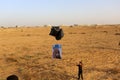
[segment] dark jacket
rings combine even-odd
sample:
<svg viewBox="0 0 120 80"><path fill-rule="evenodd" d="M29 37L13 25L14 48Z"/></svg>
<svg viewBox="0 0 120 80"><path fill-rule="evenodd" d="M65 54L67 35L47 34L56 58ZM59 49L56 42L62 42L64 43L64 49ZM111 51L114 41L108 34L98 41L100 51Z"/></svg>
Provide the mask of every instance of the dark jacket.
<svg viewBox="0 0 120 80"><path fill-rule="evenodd" d="M78 67L78 72L81 73L82 73L82 65L77 65Z"/></svg>

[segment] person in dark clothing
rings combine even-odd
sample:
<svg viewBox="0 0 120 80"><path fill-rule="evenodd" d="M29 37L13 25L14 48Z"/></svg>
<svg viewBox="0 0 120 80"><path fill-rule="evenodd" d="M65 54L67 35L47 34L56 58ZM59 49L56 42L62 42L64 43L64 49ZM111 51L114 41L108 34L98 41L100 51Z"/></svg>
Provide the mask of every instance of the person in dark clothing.
<svg viewBox="0 0 120 80"><path fill-rule="evenodd" d="M80 75L82 80L83 80L83 72L82 67L83 65L81 60L77 66L78 66L78 80L80 80Z"/></svg>
<svg viewBox="0 0 120 80"><path fill-rule="evenodd" d="M11 75L7 77L7 80L19 80L17 76L15 75Z"/></svg>

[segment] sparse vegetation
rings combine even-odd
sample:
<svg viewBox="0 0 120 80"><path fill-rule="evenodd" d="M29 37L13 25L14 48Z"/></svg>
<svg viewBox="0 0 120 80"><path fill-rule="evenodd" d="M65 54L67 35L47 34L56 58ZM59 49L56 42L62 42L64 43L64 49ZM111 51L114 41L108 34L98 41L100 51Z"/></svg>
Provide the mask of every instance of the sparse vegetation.
<svg viewBox="0 0 120 80"><path fill-rule="evenodd" d="M119 80L120 76L120 67L119 69L120 63L120 47L117 45L120 45L119 40L120 40L120 36L116 36L116 35L120 35L120 27L109 27L104 25L104 27L97 25L98 26L94 28L89 26L87 27L76 27L72 26L72 28L68 27L62 27L63 31L64 31L65 35L61 40L57 41L52 37L50 35L49 37L50 27L32 27L28 28L22 27L23 28L18 27L17 29L13 28L9 28L4 30L1 27L0 34L0 80L5 80L8 75L14 74L18 75L20 80L76 80L77 78L77 68L76 64L81 60L83 61L83 70L84 80ZM52 59L52 45L57 43L62 45L62 58L61 60L57 59Z"/></svg>
<svg viewBox="0 0 120 80"><path fill-rule="evenodd" d="M115 33L115 35L120 35L120 33Z"/></svg>

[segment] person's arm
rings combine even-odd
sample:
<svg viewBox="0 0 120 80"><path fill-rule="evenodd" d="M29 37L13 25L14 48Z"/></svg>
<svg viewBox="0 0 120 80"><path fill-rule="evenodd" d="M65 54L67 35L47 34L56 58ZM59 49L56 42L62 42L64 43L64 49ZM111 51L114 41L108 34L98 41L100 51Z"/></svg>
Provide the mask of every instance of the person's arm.
<svg viewBox="0 0 120 80"><path fill-rule="evenodd" d="M77 66L79 66L78 62L76 65Z"/></svg>

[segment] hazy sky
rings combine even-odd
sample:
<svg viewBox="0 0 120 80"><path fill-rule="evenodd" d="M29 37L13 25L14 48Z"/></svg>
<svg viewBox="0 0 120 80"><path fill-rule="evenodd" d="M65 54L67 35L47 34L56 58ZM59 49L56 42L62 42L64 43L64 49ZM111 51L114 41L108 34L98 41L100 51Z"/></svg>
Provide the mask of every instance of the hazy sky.
<svg viewBox="0 0 120 80"><path fill-rule="evenodd" d="M21 25L19 26L26 25L44 25L46 24L57 25L66 24L64 25L79 24L120 24L120 0L0 0L0 26L10 26Z"/></svg>

